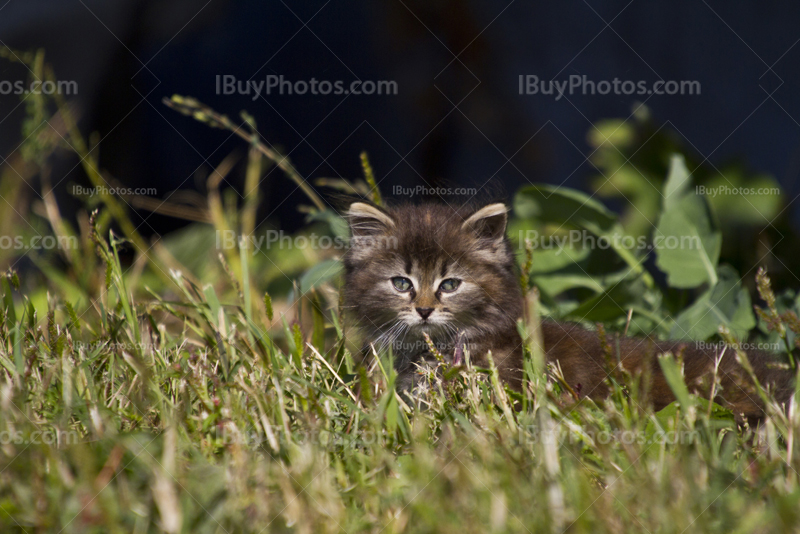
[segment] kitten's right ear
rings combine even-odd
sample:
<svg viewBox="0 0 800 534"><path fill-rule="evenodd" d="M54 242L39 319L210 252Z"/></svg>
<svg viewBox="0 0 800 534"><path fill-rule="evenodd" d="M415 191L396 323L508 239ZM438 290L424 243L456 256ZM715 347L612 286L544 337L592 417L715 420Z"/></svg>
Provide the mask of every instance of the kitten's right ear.
<svg viewBox="0 0 800 534"><path fill-rule="evenodd" d="M478 237L488 239L495 243L504 239L507 222L507 217L508 207L502 203L493 203L482 208L467 219L462 225L462 230L472 229Z"/></svg>
<svg viewBox="0 0 800 534"><path fill-rule="evenodd" d="M371 205L360 202L356 202L351 204L347 213L347 217L352 237L360 237L380 235L384 234L390 229L395 228L395 222L390 216L381 210Z"/></svg>

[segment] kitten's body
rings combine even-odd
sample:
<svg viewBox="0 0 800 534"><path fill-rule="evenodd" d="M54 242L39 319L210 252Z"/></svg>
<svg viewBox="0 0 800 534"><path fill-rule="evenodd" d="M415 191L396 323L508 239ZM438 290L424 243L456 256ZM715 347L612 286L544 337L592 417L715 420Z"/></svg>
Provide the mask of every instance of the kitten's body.
<svg viewBox="0 0 800 534"><path fill-rule="evenodd" d="M427 333L440 352L452 360L460 360L460 347L466 346L475 365L485 366L489 349L502 379L517 390L522 384L522 340L517 330L517 319L522 316L523 299L519 286L513 253L505 234L507 208L500 203L473 210L436 204L410 205L384 210L362 203L354 203L348 213L352 236L351 247L345 257L345 304L365 335L365 347L372 345L379 350L392 346L401 389L413 388L419 375L418 367L435 361L422 334ZM560 367L566 383L579 395L600 398L609 393L606 381L609 356L631 373L649 375L649 391L654 406L659 409L675 399L661 372L655 356L667 352L683 355L687 385L704 395L713 380L716 354L687 344L610 335L604 348L598 335L575 325L544 321L541 326L546 359ZM743 384L748 382L732 351L723 357L717 373L721 382L719 401L753 419L764 415L757 393ZM771 387L780 401L787 401L793 390L793 373L769 365L777 360L769 353L749 350L748 357L762 384Z"/></svg>

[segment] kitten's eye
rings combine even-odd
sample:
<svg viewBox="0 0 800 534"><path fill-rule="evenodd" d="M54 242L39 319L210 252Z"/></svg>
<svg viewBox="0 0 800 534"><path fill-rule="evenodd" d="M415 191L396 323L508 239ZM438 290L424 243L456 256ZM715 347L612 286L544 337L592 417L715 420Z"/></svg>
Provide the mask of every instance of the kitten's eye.
<svg viewBox="0 0 800 534"><path fill-rule="evenodd" d="M400 277L395 277L391 279L394 288L401 292L406 292L410 290L413 286L412 282L408 278Z"/></svg>
<svg viewBox="0 0 800 534"><path fill-rule="evenodd" d="M447 279L442 281L439 287L440 290L446 292L452 292L456 290L460 285L461 281L457 279Z"/></svg>

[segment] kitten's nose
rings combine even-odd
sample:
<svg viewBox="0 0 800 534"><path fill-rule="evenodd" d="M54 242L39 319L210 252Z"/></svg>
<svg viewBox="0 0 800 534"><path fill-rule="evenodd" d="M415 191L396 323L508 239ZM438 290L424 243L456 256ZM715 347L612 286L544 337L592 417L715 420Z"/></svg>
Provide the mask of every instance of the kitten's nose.
<svg viewBox="0 0 800 534"><path fill-rule="evenodd" d="M429 307L417 307L416 310L418 313L422 318L422 319L426 319L433 313L434 309L435 308Z"/></svg>

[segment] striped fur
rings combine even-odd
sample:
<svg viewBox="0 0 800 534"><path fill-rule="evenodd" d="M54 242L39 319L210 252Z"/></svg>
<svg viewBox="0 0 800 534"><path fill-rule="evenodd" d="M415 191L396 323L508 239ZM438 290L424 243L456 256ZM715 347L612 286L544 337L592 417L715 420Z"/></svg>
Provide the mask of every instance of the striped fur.
<svg viewBox="0 0 800 534"><path fill-rule="evenodd" d="M517 390L522 384L522 343L516 324L524 306L512 249L506 236L507 206L497 203L474 209L437 204L406 205L385 209L363 203L353 203L347 213L352 235L351 246L344 258L345 272L344 302L348 312L365 336L365 354L372 345L379 351L392 348L401 389L411 389L417 384L418 368L435 362L422 335L427 332L441 353L457 363L460 353L455 348L466 346L475 365L486 366L486 354L490 349L502 379ZM687 343L610 335L607 349L601 345L598 335L577 325L545 321L541 323L546 360L560 368L567 384L580 395L600 399L609 393L607 378L617 365L645 381L653 407L660 408L675 400L663 377L656 356L669 351L683 358L687 385L696 393L708 396L715 374L715 363L721 352ZM764 406L731 349L722 359L717 372L716 400L751 420L764 416ZM761 384L769 388L780 403L788 401L794 390L794 372L781 367L775 355L761 351L748 351L749 359ZM461 285L453 292L443 291L443 280L458 279ZM392 284L397 277L409 280L411 289L402 292Z"/></svg>

